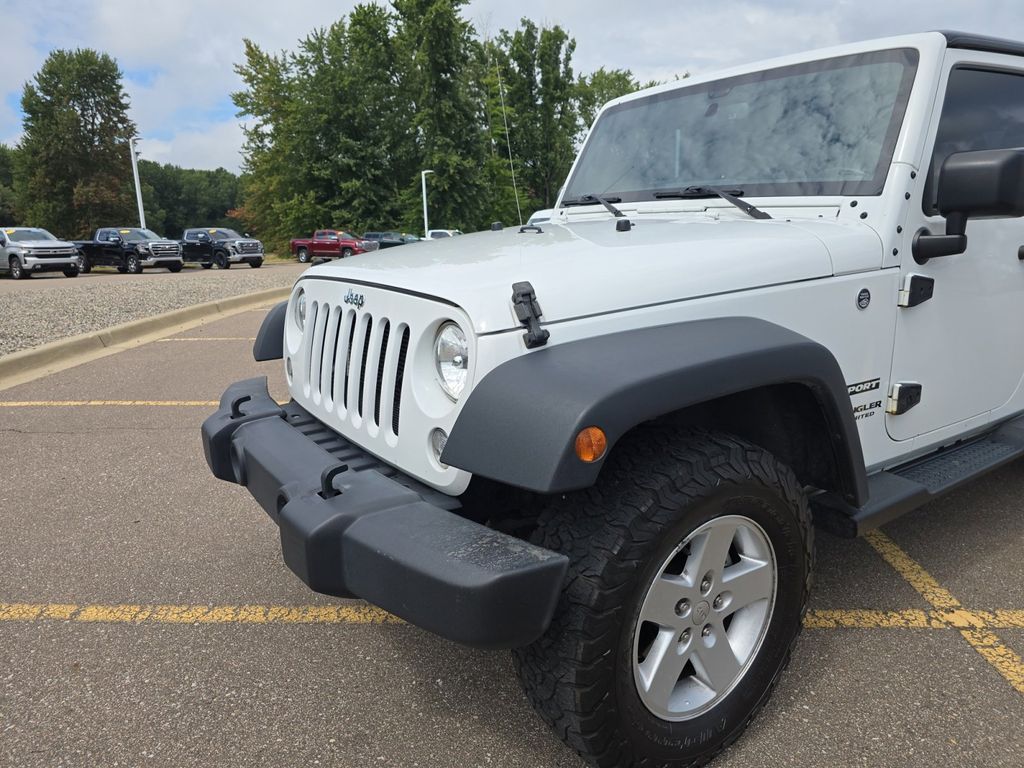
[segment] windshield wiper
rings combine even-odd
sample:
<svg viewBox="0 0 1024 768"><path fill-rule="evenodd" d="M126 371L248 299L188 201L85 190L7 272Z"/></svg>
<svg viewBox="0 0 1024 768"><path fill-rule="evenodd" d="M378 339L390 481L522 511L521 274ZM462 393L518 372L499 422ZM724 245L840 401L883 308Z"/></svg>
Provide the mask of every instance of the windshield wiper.
<svg viewBox="0 0 1024 768"><path fill-rule="evenodd" d="M742 200L737 197L744 194L743 189L722 189L710 186L691 186L683 189L657 192L653 195L657 199L692 199L707 198L716 196L721 198L756 219L772 219L770 215L762 210Z"/></svg>
<svg viewBox="0 0 1024 768"><path fill-rule="evenodd" d="M573 198L561 202L562 207L602 204L606 209L616 217L625 217L623 212L611 204L622 200L618 197L604 197L596 195L588 194Z"/></svg>

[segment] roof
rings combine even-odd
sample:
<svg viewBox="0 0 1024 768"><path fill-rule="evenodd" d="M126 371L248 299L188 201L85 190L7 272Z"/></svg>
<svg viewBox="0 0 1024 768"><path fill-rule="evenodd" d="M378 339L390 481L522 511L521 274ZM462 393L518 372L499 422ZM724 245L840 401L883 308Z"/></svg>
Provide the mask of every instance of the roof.
<svg viewBox="0 0 1024 768"><path fill-rule="evenodd" d="M946 38L948 47L958 49L966 49L994 53L1024 56L1024 43L1005 39L955 31L939 31Z"/></svg>

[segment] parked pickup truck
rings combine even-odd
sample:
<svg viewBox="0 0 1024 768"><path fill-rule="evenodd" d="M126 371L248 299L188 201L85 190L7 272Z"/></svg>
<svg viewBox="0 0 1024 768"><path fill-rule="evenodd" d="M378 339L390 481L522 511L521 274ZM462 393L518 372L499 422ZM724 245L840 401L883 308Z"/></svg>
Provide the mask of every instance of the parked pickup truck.
<svg viewBox="0 0 1024 768"><path fill-rule="evenodd" d="M384 249L421 241L419 237L414 235L392 231L378 232L380 231L370 231L364 232L362 236L364 240L374 241L379 243L379 248Z"/></svg>
<svg viewBox="0 0 1024 768"><path fill-rule="evenodd" d="M245 486L278 527L284 561L312 590L366 599L418 626L471 646L513 649L516 670L538 714L593 766L662 768L705 765L737 738L767 702L797 645L810 589L816 525L853 539L1024 455L1024 44L969 34L931 32L847 45L695 77L620 97L603 108L583 144L548 223L444 239L429 249L392 249L371 259L320 265L301 275L288 301L269 312L253 349L257 360L279 359L291 400L280 405L260 377L232 384L203 428L206 458L215 476ZM997 573L1021 556L991 511L963 496L962 513L993 527L990 557L962 565ZM936 526L934 559L949 558L950 514L930 522L926 507L911 526L923 553ZM957 696L946 679L906 678L924 698ZM877 585L870 575L846 574L851 606ZM230 533L241 552L260 525ZM1020 482L1020 470L1001 475L1000 484ZM819 697L850 693L819 685Z"/></svg>
<svg viewBox="0 0 1024 768"><path fill-rule="evenodd" d="M198 263L206 270L215 264L220 269L228 269L233 263L248 263L251 268L259 268L264 262L264 248L261 241L244 236L231 229L219 228L196 228L185 230L181 241L183 261L193 263Z"/></svg>
<svg viewBox="0 0 1024 768"><path fill-rule="evenodd" d="M79 273L78 252L73 243L61 241L44 229L24 227L0 227L0 271L6 270L14 279L25 279L38 272L61 271L68 277L77 277Z"/></svg>
<svg viewBox="0 0 1024 768"><path fill-rule="evenodd" d="M297 257L300 263L308 263L313 259L343 258L371 251L377 250L379 246L377 242L360 238L345 231L335 230L320 230L315 232L311 238L292 239L290 243L291 253Z"/></svg>
<svg viewBox="0 0 1024 768"><path fill-rule="evenodd" d="M166 239L147 229L123 227L100 228L92 241L76 241L75 245L79 251L78 263L81 272L88 273L95 266L113 266L123 273L139 274L147 267L161 267L173 272L180 272L183 265L180 243Z"/></svg>

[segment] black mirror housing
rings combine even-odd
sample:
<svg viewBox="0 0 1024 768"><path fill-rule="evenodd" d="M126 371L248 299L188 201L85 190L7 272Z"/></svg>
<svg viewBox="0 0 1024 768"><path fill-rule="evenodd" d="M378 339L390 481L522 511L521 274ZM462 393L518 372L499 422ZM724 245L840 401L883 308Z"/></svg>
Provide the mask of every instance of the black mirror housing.
<svg viewBox="0 0 1024 768"><path fill-rule="evenodd" d="M939 174L937 205L939 212L948 218L960 219L987 217L1024 217L1024 148L1013 149L985 150L953 153L944 162Z"/></svg>
<svg viewBox="0 0 1024 768"><path fill-rule="evenodd" d="M929 259L963 253L967 247L966 225L969 218L1018 217L1024 216L1024 148L981 150L953 153L943 162L938 179L937 206L939 213L947 218L945 235L934 235L924 227L916 233L913 239L913 257L918 264L925 264Z"/></svg>

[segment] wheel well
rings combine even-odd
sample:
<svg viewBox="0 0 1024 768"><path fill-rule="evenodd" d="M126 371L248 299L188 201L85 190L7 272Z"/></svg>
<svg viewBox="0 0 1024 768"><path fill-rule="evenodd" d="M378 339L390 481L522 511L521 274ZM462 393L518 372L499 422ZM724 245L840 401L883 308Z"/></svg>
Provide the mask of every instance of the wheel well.
<svg viewBox="0 0 1024 768"><path fill-rule="evenodd" d="M682 426L691 426L727 432L766 449L792 469L803 484L826 490L839 490L843 485L831 437L832 432L820 403L811 389L803 384L792 383L762 387L719 398L664 415L656 420Z"/></svg>

